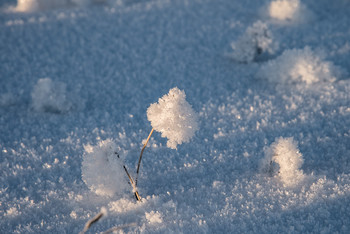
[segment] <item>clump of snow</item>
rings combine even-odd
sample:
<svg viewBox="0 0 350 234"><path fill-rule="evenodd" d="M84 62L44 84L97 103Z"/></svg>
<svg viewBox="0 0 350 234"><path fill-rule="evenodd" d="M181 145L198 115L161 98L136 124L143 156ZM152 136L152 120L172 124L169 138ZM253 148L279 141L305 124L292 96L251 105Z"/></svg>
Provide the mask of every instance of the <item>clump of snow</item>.
<svg viewBox="0 0 350 234"><path fill-rule="evenodd" d="M157 131L161 132L162 136L168 138L167 147L174 149L176 149L178 144L182 144L184 142L188 142L193 137L195 133L198 129L198 119L197 115L194 111L191 106L186 100L186 95L184 91L179 89L176 87L169 91L169 93L165 95L161 98L159 98L158 103L151 104L147 111L147 117L151 124L153 128Z"/></svg>
<svg viewBox="0 0 350 234"><path fill-rule="evenodd" d="M32 105L33 109L40 112L63 113L69 111L73 106L71 102L67 99L66 86L64 83L52 81L50 78L42 78L44 79L39 79L33 90L31 94L32 101Z"/></svg>
<svg viewBox="0 0 350 234"><path fill-rule="evenodd" d="M16 12L31 12L61 8L68 7L81 6L85 6L92 3L97 2L104 2L106 1L98 0L18 0L17 3L16 7L11 7L10 10Z"/></svg>
<svg viewBox="0 0 350 234"><path fill-rule="evenodd" d="M234 51L232 55L233 59L239 62L249 63L255 60L257 56L265 52L271 53L272 55L279 45L273 40L272 32L269 29L267 24L260 21L256 21L252 26L248 27L244 34L235 42L231 43L231 46Z"/></svg>
<svg viewBox="0 0 350 234"><path fill-rule="evenodd" d="M145 215L146 219L150 224L154 224L161 223L163 222L161 212L160 214L157 210L156 212L152 211L150 212L146 212Z"/></svg>
<svg viewBox="0 0 350 234"><path fill-rule="evenodd" d="M260 166L261 172L267 173L271 176L278 177L286 187L296 186L304 177L303 171L300 168L303 162L302 154L298 151L297 143L291 138L281 138L283 137L276 139L276 141L270 145L270 147L265 148L265 156L261 162Z"/></svg>
<svg viewBox="0 0 350 234"><path fill-rule="evenodd" d="M115 150L118 146L110 139L109 139L99 142L97 146L85 146L85 154L83 155L82 170L82 178L85 183L89 188L92 191L99 195L106 196L112 196L116 194L122 194L130 186L128 186L126 174L123 167L123 160Z"/></svg>
<svg viewBox="0 0 350 234"><path fill-rule="evenodd" d="M281 23L301 23L310 20L314 17L314 14L299 0L277 0L270 2L270 3L267 7L267 9L269 17Z"/></svg>
<svg viewBox="0 0 350 234"><path fill-rule="evenodd" d="M275 18L279 20L290 20L296 17L299 11L300 7L300 0L277 0L271 2L269 8L269 13L272 18Z"/></svg>
<svg viewBox="0 0 350 234"><path fill-rule="evenodd" d="M303 49L298 49L286 50L282 55L275 59L267 62L260 68L257 75L262 78L268 79L269 81L274 82L288 84L296 83L307 84L311 84L317 82L334 82L337 78L343 74L343 70L340 67L336 66L331 62L325 60L323 54L319 52L312 51L308 46Z"/></svg>

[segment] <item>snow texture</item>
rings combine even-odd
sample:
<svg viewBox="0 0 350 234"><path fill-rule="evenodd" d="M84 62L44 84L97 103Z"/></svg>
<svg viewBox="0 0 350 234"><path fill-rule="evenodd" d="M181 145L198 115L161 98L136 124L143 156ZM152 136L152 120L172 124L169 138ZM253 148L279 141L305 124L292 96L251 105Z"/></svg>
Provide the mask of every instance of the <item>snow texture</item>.
<svg viewBox="0 0 350 234"><path fill-rule="evenodd" d="M283 54L276 58L265 63L258 72L258 76L266 79L270 81L285 84L295 84L310 85L319 82L333 82L343 77L345 72L341 68L326 60L322 52L315 52L310 49L310 47L306 47L303 49L293 49L284 51Z"/></svg>
<svg viewBox="0 0 350 234"><path fill-rule="evenodd" d="M14 7L10 7L9 9L10 11L19 12L28 12L43 11L62 8L77 7L87 6L92 4L95 3L104 3L108 1L106 0L18 0L16 6Z"/></svg>
<svg viewBox="0 0 350 234"><path fill-rule="evenodd" d="M32 100L32 106L35 111L43 112L62 113L69 111L72 107L72 103L67 99L66 85L64 83L52 81L50 78L43 78L38 80L37 84L35 85L31 94Z"/></svg>
<svg viewBox="0 0 350 234"><path fill-rule="evenodd" d="M304 177L301 167L303 162L302 155L298 150L297 143L293 141L293 138L279 138L270 146L265 149L265 156L261 163L261 170L266 173L270 174L271 176L275 176L279 178L285 186L290 187L297 185Z"/></svg>
<svg viewBox="0 0 350 234"><path fill-rule="evenodd" d="M260 55L265 52L272 54L276 51L278 47L278 43L274 40L271 32L269 29L267 24L260 21L256 21L252 26L248 27L244 34L235 42L231 43L231 46L234 51L232 55L231 55L233 59L239 62L248 63L252 62Z"/></svg>
<svg viewBox="0 0 350 234"><path fill-rule="evenodd" d="M156 131L161 132L162 136L168 139L167 143L167 147L174 149L176 149L178 144L182 144L184 142L189 142L190 140L198 129L198 119L197 115L194 111L191 106L186 100L186 95L184 91L179 89L176 87L170 90L168 94L165 95L161 98L159 98L158 103L151 104L147 111L147 117L150 122L152 126Z"/></svg>
<svg viewBox="0 0 350 234"><path fill-rule="evenodd" d="M271 17L269 8L273 0L113 0L100 4L52 6L29 11L7 11L21 3L15 0L1 0L0 8L0 233L79 233L89 221L105 207L109 214L91 226L87 233L100 233L115 227L122 227L121 233L350 233L350 78L347 74L350 70L350 0L300 0L296 18L283 20ZM188 143L171 150L166 146L167 138L163 138L155 131L144 154L138 188L143 202L137 202L125 173L120 167L124 164L131 175L135 176L142 141L149 133L151 126L147 118L147 108L174 87L186 91L186 99L197 113L198 130ZM225 55L231 50L230 43L236 41L248 31L263 29L264 24L271 33L264 51L250 62L238 62ZM269 49L278 42L278 49L271 55ZM261 168L262 161L270 170L270 174ZM117 160L113 152L118 151L121 160ZM315 17L309 20L311 10ZM261 28L253 26L260 21ZM296 164L286 163L289 158ZM302 11L302 4L308 11Z"/></svg>
<svg viewBox="0 0 350 234"><path fill-rule="evenodd" d="M117 194L122 195L126 190L129 186L127 182L126 172L124 171L123 164L123 159L121 158L116 150L117 146L112 140L108 139L98 143L98 145L93 147L89 145L85 146L85 153L83 157L82 166L82 178L91 191L92 191L99 195L112 197Z"/></svg>

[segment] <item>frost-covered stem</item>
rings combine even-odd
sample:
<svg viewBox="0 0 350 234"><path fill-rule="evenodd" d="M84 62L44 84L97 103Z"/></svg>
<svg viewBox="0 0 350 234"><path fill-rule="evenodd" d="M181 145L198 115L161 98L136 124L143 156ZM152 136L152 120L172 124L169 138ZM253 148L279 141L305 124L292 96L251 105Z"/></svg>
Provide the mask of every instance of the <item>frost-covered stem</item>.
<svg viewBox="0 0 350 234"><path fill-rule="evenodd" d="M100 220L103 216L104 215L103 212L101 212L87 222L84 227L83 231L82 231L78 234L84 234L91 226L93 224Z"/></svg>
<svg viewBox="0 0 350 234"><path fill-rule="evenodd" d="M152 134L153 134L154 129L153 127L142 149L139 157L138 165L136 175L135 186L137 186L139 171L141 163L143 153Z"/></svg>
<svg viewBox="0 0 350 234"><path fill-rule="evenodd" d="M130 181L131 185L132 185L136 200L141 201L141 198L138 192L135 184L133 179L129 173L125 165L123 165L123 167Z"/></svg>

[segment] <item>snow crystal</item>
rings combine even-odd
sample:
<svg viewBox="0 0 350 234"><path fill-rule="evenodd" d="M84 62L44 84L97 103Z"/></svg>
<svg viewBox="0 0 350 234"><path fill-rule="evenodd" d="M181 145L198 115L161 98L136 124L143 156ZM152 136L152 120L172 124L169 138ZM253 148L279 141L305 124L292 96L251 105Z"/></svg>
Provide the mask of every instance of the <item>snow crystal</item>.
<svg viewBox="0 0 350 234"><path fill-rule="evenodd" d="M66 87L64 83L52 81L50 78L42 78L44 79L39 79L33 90L31 94L32 100L32 106L34 110L41 112L63 113L69 111L72 107L72 103L67 100Z"/></svg>
<svg viewBox="0 0 350 234"><path fill-rule="evenodd" d="M194 111L189 103L185 100L186 98L185 92L175 87L169 91L169 93L158 100L158 103L153 103L147 110L147 115L148 119L151 123L152 127L157 131L161 132L162 136L168 138L167 145L169 148L176 149L178 144L182 144L184 142L188 142L193 137L195 133L198 129L197 115Z"/></svg>
<svg viewBox="0 0 350 234"><path fill-rule="evenodd" d="M298 0L278 0L276 1L272 1L270 4L269 9L269 13L272 18L275 18L279 20L290 20L296 17L300 8L300 1Z"/></svg>
<svg viewBox="0 0 350 234"><path fill-rule="evenodd" d="M162 217L162 216L157 210L156 212L152 211L150 212L146 212L145 215L147 221L152 224L162 223L163 222Z"/></svg>
<svg viewBox="0 0 350 234"><path fill-rule="evenodd" d="M278 177L286 187L294 186L295 185L304 178L303 172L300 168L303 162L302 154L298 151L297 143L291 138L281 138L276 139L276 141L270 145L270 147L265 148L265 156L261 162L260 168L262 172L267 173L271 176Z"/></svg>
<svg viewBox="0 0 350 234"><path fill-rule="evenodd" d="M258 72L258 76L262 78L268 79L269 81L287 84L295 83L310 84L317 82L326 82L324 81L332 82L336 80L340 76L344 73L340 67L336 66L331 62L324 60L324 55L321 53L313 52L308 46L303 49L297 49L287 50L280 56L274 60L271 60L265 63Z"/></svg>
<svg viewBox="0 0 350 234"><path fill-rule="evenodd" d="M121 194L129 187L127 181L126 174L123 167L123 161L115 150L117 146L111 139L107 139L107 140L99 142L98 145L93 147L89 145L85 147L85 154L83 155L82 170L82 179L90 189L94 192L99 195L106 196L112 196L116 194Z"/></svg>
<svg viewBox="0 0 350 234"><path fill-rule="evenodd" d="M271 18L276 20L276 22L283 23L300 23L305 22L314 18L314 14L299 0L277 0L270 2L270 3L267 7L268 14Z"/></svg>
<svg viewBox="0 0 350 234"><path fill-rule="evenodd" d="M273 41L273 37L271 32L269 29L267 24L260 21L256 21L252 26L248 27L244 34L235 42L231 43L231 46L234 51L232 55L233 59L239 62L244 62L248 63L254 61L258 55L262 54L263 52L267 52L273 54L278 47L277 43Z"/></svg>
<svg viewBox="0 0 350 234"><path fill-rule="evenodd" d="M92 3L97 2L105 2L101 0L18 0L16 5L15 7L11 7L10 10L16 12L30 12L46 10L68 7L79 6L85 6Z"/></svg>

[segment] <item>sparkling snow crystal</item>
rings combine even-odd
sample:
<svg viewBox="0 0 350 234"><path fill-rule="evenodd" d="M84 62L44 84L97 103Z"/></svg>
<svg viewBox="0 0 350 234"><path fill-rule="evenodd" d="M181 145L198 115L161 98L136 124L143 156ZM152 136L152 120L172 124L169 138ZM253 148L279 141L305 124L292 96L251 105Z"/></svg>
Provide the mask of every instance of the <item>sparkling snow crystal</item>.
<svg viewBox="0 0 350 234"><path fill-rule="evenodd" d="M260 21L258 21L252 25L253 26L248 27L244 34L235 42L232 43L231 46L234 51L232 55L233 59L239 62L243 62L248 63L254 61L258 55L262 54L263 52L274 53L275 49L277 48L277 44L273 42L272 34L268 28L267 24Z"/></svg>
<svg viewBox="0 0 350 234"><path fill-rule="evenodd" d="M106 196L112 196L116 194L122 194L128 187L127 181L126 174L123 167L123 160L119 156L115 150L117 147L115 143L108 139L109 140L101 141L96 147L88 146L85 147L85 153L83 157L82 168L82 179L90 189L94 192L99 195Z"/></svg>
<svg viewBox="0 0 350 234"><path fill-rule="evenodd" d="M268 13L270 17L280 22L282 22L299 23L304 22L313 18L313 13L309 10L307 8L300 0L275 0L270 3L268 7Z"/></svg>
<svg viewBox="0 0 350 234"><path fill-rule="evenodd" d="M283 138L281 137L271 144L271 146L265 149L265 156L261 163L261 171L269 174L272 176L278 177L286 187L294 186L295 185L304 178L303 172L300 168L303 162L302 155L299 151L297 147L297 143L291 138Z"/></svg>
<svg viewBox="0 0 350 234"><path fill-rule="evenodd" d="M185 99L186 97L185 92L177 88L174 88L169 91L169 93L158 100L158 103L151 104L147 111L147 115L148 119L151 123L152 127L157 131L161 132L162 136L168 138L167 145L169 148L176 149L178 144L182 144L184 142L188 142L193 136L198 129L197 115L194 111L190 105Z"/></svg>
<svg viewBox="0 0 350 234"><path fill-rule="evenodd" d="M32 106L34 110L41 112L63 113L69 111L72 107L72 103L67 100L66 87L64 83L52 81L50 78L42 78L44 79L39 79L33 90L31 94L32 100Z"/></svg>
<svg viewBox="0 0 350 234"><path fill-rule="evenodd" d="M342 75L343 71L339 67L335 66L332 62L325 61L323 54L314 52L308 47L303 48L305 49L299 49L287 50L280 56L274 60L270 60L262 66L258 73L259 77L267 79L273 82L288 84L296 83L307 84L311 84L317 82L322 82L326 81L331 82L335 81L337 77Z"/></svg>

